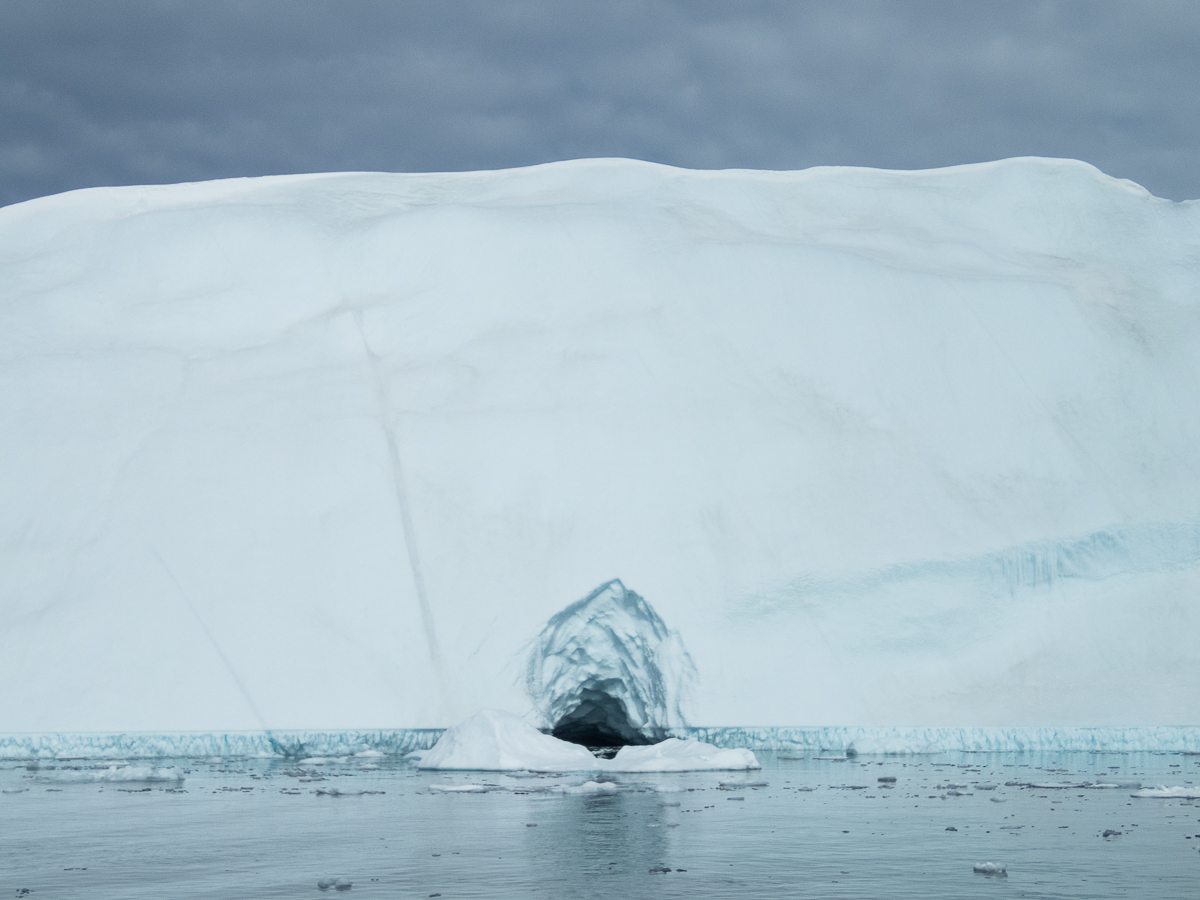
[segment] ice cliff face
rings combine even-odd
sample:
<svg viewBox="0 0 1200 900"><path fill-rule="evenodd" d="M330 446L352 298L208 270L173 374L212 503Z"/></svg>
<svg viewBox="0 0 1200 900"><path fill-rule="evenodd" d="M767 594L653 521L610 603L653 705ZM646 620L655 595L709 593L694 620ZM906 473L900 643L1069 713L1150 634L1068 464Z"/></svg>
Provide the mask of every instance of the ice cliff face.
<svg viewBox="0 0 1200 900"><path fill-rule="evenodd" d="M619 572L683 636L700 676L687 717L701 726L1053 729L1070 726L1196 725L1200 705L1200 203L1170 203L1072 160L1019 159L919 173L823 167L799 172L688 171L624 160L586 160L498 172L406 175L349 173L79 191L0 209L0 685L0 730L13 733L358 733L452 725L485 707L533 713L519 672L529 640L564 603ZM632 729L666 726L676 712L634 665L625 711ZM555 655L540 684L582 702L584 686ZM619 671L613 642L591 654ZM655 627L624 623L653 647Z"/></svg>
<svg viewBox="0 0 1200 900"><path fill-rule="evenodd" d="M611 580L552 617L534 643L528 658L526 689L544 724L558 738L592 746L616 746L659 742L667 737L669 729L687 726L681 707L695 680L695 667L678 634L669 630L646 600L626 587L618 580Z"/></svg>

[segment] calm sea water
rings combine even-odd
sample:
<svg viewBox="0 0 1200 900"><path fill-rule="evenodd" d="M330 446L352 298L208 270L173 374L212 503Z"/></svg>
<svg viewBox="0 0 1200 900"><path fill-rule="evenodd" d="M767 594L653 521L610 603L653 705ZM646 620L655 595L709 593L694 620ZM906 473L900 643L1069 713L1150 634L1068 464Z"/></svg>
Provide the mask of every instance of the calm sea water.
<svg viewBox="0 0 1200 900"><path fill-rule="evenodd" d="M322 896L317 881L341 876L353 885L345 895L331 888L323 896L484 898L544 896L582 898L760 897L867 898L1200 898L1200 805L1190 801L1132 799L1130 789L1037 788L1012 784L1087 781L1177 785L1200 784L1200 758L1174 755L967 754L837 761L762 752L760 772L611 777L619 790L597 794L563 793L587 778L419 772L401 761L360 757L322 763L239 759L154 761L187 771L183 784L65 782L99 772L92 761L57 761L54 768L5 763L0 784L0 897L61 898L298 898ZM990 861L1007 865L1007 878L974 874L972 865ZM482 784L484 793L452 793L435 787Z"/></svg>

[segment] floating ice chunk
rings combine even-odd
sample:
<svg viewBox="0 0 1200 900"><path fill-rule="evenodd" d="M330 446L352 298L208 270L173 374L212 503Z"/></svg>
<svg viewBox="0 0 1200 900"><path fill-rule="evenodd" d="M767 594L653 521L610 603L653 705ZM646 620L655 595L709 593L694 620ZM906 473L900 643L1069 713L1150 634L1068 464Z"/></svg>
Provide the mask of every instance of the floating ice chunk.
<svg viewBox="0 0 1200 900"><path fill-rule="evenodd" d="M1129 795L1135 798L1193 799L1200 799L1200 787L1187 787L1179 786L1169 787L1161 786L1154 788L1145 788Z"/></svg>
<svg viewBox="0 0 1200 900"><path fill-rule="evenodd" d="M419 759L418 766L423 769L453 769L495 771L524 769L549 772L586 771L600 768L599 761L586 748L544 734L518 717L503 711L486 709L444 732L436 744Z"/></svg>
<svg viewBox="0 0 1200 900"><path fill-rule="evenodd" d="M323 878L318 880L318 888L323 891L327 891L331 888L338 891L346 891L350 890L352 886L352 882L346 878L338 877Z"/></svg>
<svg viewBox="0 0 1200 900"><path fill-rule="evenodd" d="M124 783L128 782L177 783L184 781L184 775L176 767L163 767L123 765L114 765L102 770L62 770L37 776L37 780L42 782L65 783Z"/></svg>
<svg viewBox="0 0 1200 900"><path fill-rule="evenodd" d="M367 750L354 754L354 756L361 758L365 757L376 758L382 757L386 754L377 750ZM420 752L419 750L414 752Z"/></svg>
<svg viewBox="0 0 1200 900"><path fill-rule="evenodd" d="M1005 865L991 862L985 862L973 866L973 871L978 874L1004 876L1007 874Z"/></svg>
<svg viewBox="0 0 1200 900"><path fill-rule="evenodd" d="M588 794L611 793L618 791L618 786L612 782L598 782L589 780L580 785L564 787L563 792L570 794Z"/></svg>

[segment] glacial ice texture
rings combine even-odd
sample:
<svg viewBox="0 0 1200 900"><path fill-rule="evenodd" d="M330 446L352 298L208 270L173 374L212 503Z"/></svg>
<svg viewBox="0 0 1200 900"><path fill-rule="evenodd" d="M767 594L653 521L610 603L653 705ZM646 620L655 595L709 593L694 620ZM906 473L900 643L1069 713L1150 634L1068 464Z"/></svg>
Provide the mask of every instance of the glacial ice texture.
<svg viewBox="0 0 1200 900"><path fill-rule="evenodd" d="M617 746L656 743L666 738L671 729L687 727L681 707L696 677L695 667L678 634L670 630L646 600L613 579L553 616L535 641L528 659L526 685L530 697L545 726L561 739L592 746Z"/></svg>
<svg viewBox="0 0 1200 900"><path fill-rule="evenodd" d="M1200 431L1199 202L1171 203L1077 161L1020 158L918 173L827 167L796 172L690 171L627 160L582 160L491 173L307 175L78 191L0 208L0 684L0 727L15 735L75 735L21 750L41 754L71 742L110 746L222 744L263 748L295 730L322 730L334 744L355 730L445 728L479 708L525 709L524 649L553 612L618 572L683 636L704 684L686 703L687 721L714 726L1156 726L1200 723ZM1019 729L960 735L969 744L1060 740ZM1158 738L1117 729L1119 745ZM913 741L961 740L938 729Z"/></svg>

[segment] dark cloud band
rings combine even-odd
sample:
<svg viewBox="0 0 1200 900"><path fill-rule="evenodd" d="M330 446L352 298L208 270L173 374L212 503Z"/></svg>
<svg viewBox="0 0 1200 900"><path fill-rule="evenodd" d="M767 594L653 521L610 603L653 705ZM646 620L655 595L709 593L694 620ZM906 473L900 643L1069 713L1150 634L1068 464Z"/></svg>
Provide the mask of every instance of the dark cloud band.
<svg viewBox="0 0 1200 900"><path fill-rule="evenodd" d="M626 156L691 167L801 168L821 164L922 168L1022 155L1079 157L1173 199L1200 197L1193 151L1200 141L1200 66L1200 5L1190 2L1016 0L1002 4L943 2L773 2L502 0L306 2L69 2L7 0L0 16L0 204L91 185L166 182L245 175L338 170L437 171L515 166L573 157Z"/></svg>

